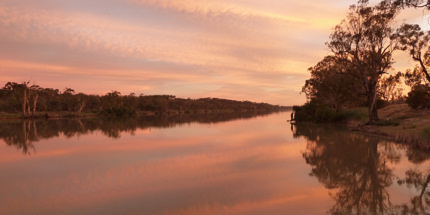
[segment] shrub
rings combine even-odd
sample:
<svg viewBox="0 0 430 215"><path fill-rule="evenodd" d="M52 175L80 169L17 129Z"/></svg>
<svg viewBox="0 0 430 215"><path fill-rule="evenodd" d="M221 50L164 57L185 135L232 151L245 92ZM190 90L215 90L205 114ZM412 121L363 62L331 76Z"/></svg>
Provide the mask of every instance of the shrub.
<svg viewBox="0 0 430 215"><path fill-rule="evenodd" d="M301 106L295 106L294 105L293 110L295 114L295 117L294 117L297 122L330 122L335 121L336 115L336 113L332 108L325 104L314 100L311 101Z"/></svg>
<svg viewBox="0 0 430 215"><path fill-rule="evenodd" d="M106 117L132 117L136 116L136 111L128 107L120 106L122 107L113 107L102 110L101 114Z"/></svg>
<svg viewBox="0 0 430 215"><path fill-rule="evenodd" d="M323 103L314 100L301 106L294 106L293 110L295 113L295 118L296 122L338 122L352 120L352 119L357 120L364 121L368 119L368 112L367 108L359 108L344 110L337 112L329 106Z"/></svg>
<svg viewBox="0 0 430 215"><path fill-rule="evenodd" d="M364 121L368 120L368 110L366 107L362 107L360 108L356 108L352 109L342 110L337 113L337 118L336 116L337 121L341 121L356 120L364 122Z"/></svg>
<svg viewBox="0 0 430 215"><path fill-rule="evenodd" d="M408 98L407 96L406 102L410 107L414 109L423 108L430 108L430 87L426 85L419 84L412 87L411 91L408 94Z"/></svg>

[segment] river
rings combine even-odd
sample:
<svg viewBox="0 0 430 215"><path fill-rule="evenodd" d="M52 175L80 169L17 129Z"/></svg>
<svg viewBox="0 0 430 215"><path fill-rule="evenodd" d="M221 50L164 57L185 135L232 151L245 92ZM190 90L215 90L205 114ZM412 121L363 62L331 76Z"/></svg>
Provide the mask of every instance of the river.
<svg viewBox="0 0 430 215"><path fill-rule="evenodd" d="M166 214L333 214L421 214L430 212L430 194L428 186L430 179L430 154L415 150L372 136L351 132L338 126L320 125L300 125L292 126L287 122L290 112L259 116L201 116L198 120L188 117L115 120L83 119L22 121L0 121L0 214Z"/></svg>

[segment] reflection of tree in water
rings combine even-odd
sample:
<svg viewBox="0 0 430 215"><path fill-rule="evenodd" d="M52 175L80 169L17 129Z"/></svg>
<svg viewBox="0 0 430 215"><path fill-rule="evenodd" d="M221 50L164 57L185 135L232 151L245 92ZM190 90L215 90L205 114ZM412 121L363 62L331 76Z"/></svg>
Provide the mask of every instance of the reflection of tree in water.
<svg viewBox="0 0 430 215"><path fill-rule="evenodd" d="M31 143L38 140L38 134L36 126L34 121L15 121L11 123L7 123L11 126L1 126L0 131L1 129L0 137L3 138L7 145L15 145L18 150L22 150L24 154L29 154L31 150L35 151L34 145Z"/></svg>
<svg viewBox="0 0 430 215"><path fill-rule="evenodd" d="M428 167L423 169L415 168L407 170L405 174L405 179L397 181L400 184L405 184L408 188L412 188L416 190L418 194L412 198L409 204L404 204L399 206L401 213L406 215L425 214L430 214L430 167ZM421 164L430 158L430 153L420 151L416 150L408 150L407 153L408 159L412 162L416 164Z"/></svg>
<svg viewBox="0 0 430 215"><path fill-rule="evenodd" d="M187 115L165 116L157 116L133 118L109 118L105 119L95 118L82 118L60 119L38 120L28 120L6 121L0 122L0 139L3 139L7 145L14 145L25 154L29 154L31 150L36 151L33 143L41 139L46 139L56 137L63 135L69 138L75 136L88 134L98 130L107 136L113 138L121 138L121 133L126 132L132 134L138 129L161 128L166 128L173 127L179 124L198 122L199 123L215 123L244 118L251 118L257 116L262 116L270 113L233 113L222 113L220 114L199 114Z"/></svg>
<svg viewBox="0 0 430 215"><path fill-rule="evenodd" d="M381 142L376 138L362 135L355 133L342 131L342 129L330 127L326 125L322 126L314 125L296 125L295 137L304 136L308 141L307 148L303 155L307 163L312 166L310 175L315 177L329 189L334 189L335 191L332 196L336 203L329 212L332 214L378 214L393 213L394 208L391 203L389 194L386 190L393 182L394 176L387 162L399 162L400 155L393 145Z"/></svg>

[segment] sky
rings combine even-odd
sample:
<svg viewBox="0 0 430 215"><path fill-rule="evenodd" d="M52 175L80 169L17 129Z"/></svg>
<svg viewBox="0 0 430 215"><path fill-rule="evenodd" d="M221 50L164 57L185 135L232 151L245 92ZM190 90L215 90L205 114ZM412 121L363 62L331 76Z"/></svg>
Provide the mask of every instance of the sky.
<svg viewBox="0 0 430 215"><path fill-rule="evenodd" d="M125 95L131 94L140 95L168 94L183 98L222 98L285 105L303 104L307 99L300 92L305 80L310 77L308 70L330 52L325 45L333 29L346 15L349 5L357 2L353 0L297 1L291 0L103 0L0 0L0 87L10 81L20 83L26 81L48 88L63 89L67 87L83 93L103 95L115 89ZM402 17L413 23L429 23L422 9L405 12ZM410 67L411 63L405 56L398 61L399 68Z"/></svg>

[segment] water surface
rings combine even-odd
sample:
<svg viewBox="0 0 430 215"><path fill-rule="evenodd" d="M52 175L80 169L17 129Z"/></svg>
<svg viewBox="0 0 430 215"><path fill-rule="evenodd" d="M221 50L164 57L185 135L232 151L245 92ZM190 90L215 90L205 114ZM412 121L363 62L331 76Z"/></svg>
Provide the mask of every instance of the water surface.
<svg viewBox="0 0 430 215"><path fill-rule="evenodd" d="M3 214L327 214L385 214L389 213L420 214L430 211L427 203L430 198L427 186L429 181L430 155L370 136L350 132L335 126L303 125L291 126L285 121L290 116L288 112L263 116L237 118L224 115L214 116L202 116L197 120L184 117L117 120L83 119L36 121L12 121L0 123L0 208Z"/></svg>

